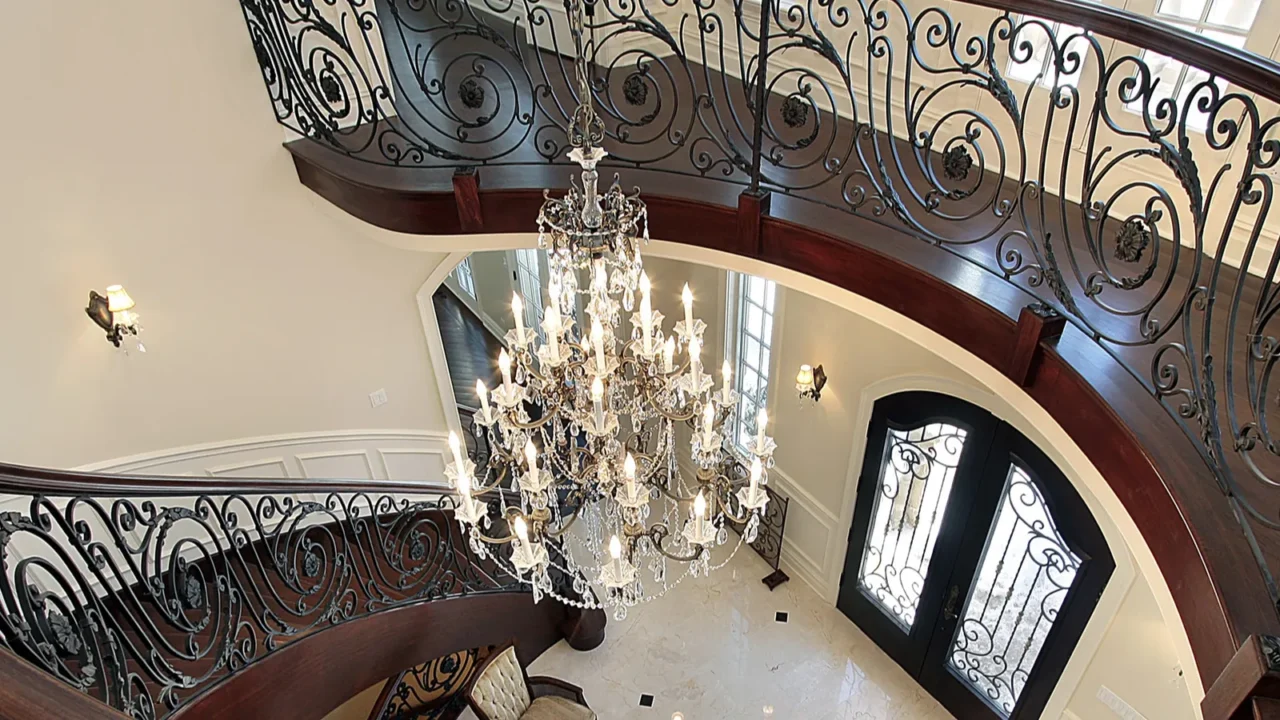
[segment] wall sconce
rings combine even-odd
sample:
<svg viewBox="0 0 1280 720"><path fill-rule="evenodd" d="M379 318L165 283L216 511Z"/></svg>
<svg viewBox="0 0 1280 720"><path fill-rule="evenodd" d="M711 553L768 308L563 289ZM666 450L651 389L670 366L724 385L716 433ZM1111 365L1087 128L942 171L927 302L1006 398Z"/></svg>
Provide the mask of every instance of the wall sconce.
<svg viewBox="0 0 1280 720"><path fill-rule="evenodd" d="M106 339L119 349L125 338L132 337L139 352L146 352L146 348L138 338L141 327L138 321L138 315L131 310L136 304L121 285L112 285L107 288L105 297L92 290L89 293L89 301L85 311L94 322L106 332Z"/></svg>
<svg viewBox="0 0 1280 720"><path fill-rule="evenodd" d="M822 366L812 367L806 364L802 364L796 378L796 388L802 401L808 400L816 403L820 398L820 394L826 383L827 377Z"/></svg>

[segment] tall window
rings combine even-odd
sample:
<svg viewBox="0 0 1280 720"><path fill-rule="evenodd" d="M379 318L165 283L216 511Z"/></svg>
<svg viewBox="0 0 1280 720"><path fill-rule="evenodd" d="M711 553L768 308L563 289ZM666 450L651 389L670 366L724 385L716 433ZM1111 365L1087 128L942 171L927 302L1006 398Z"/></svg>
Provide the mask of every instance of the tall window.
<svg viewBox="0 0 1280 720"><path fill-rule="evenodd" d="M516 267L515 276L518 291L522 299L524 307L524 320L526 327L531 328L541 337L543 332L541 325L543 313L543 301L541 288L540 259L540 251L533 249L516 250Z"/></svg>
<svg viewBox="0 0 1280 720"><path fill-rule="evenodd" d="M1046 20L1034 16L1024 15L1018 22L1020 29L1013 39L1013 47L1006 72L1009 77L1029 84L1036 83L1049 89L1059 86L1077 87L1083 66L1088 59L1089 42L1082 36L1083 28ZM1058 73L1058 62L1054 48L1063 48L1061 61L1064 67L1073 71ZM1019 47L1024 43L1030 44L1031 55L1027 58ZM1067 60L1073 53L1079 56L1079 63L1071 64Z"/></svg>
<svg viewBox="0 0 1280 720"><path fill-rule="evenodd" d="M728 325L734 329L730 349L736 365L734 373L735 390L740 394L739 408L734 422L733 445L746 453L754 441L758 413L766 404L770 374L775 302L777 289L774 282L760 277L730 272L728 315Z"/></svg>
<svg viewBox="0 0 1280 720"><path fill-rule="evenodd" d="M468 295L475 300L476 292L472 270L469 256L457 265L452 273L459 287Z"/></svg>
<svg viewBox="0 0 1280 720"><path fill-rule="evenodd" d="M1235 48L1243 49L1262 0L1158 0L1156 18L1174 26L1196 33ZM1209 78L1209 73L1152 51L1143 51L1143 58L1157 83L1152 98L1151 113L1155 113L1155 102L1165 98L1175 97L1180 111L1186 104L1195 88ZM1189 127L1203 131L1208 125L1208 115L1193 107L1187 113ZM1144 104L1140 98L1127 106L1130 111L1142 113ZM1221 91L1226 89L1226 82L1219 78L1214 81Z"/></svg>

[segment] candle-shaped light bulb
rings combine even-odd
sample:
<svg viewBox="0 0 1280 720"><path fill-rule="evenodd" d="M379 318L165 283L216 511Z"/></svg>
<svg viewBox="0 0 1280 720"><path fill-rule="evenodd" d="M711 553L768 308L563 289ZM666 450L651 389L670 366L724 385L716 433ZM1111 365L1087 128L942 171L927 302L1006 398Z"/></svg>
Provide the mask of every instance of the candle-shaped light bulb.
<svg viewBox="0 0 1280 720"><path fill-rule="evenodd" d="M590 335L595 354L598 370L602 375L606 370L606 364L604 352L604 333L603 328L598 319L593 318Z"/></svg>
<svg viewBox="0 0 1280 720"><path fill-rule="evenodd" d="M635 497L636 464L634 458L631 453L627 453L624 462L624 475L626 486L626 493L629 498Z"/></svg>
<svg viewBox="0 0 1280 720"><path fill-rule="evenodd" d="M486 423L492 422L491 412L487 388L482 380L477 379L476 386L476 390L481 406L482 415Z"/></svg>
<svg viewBox="0 0 1280 720"><path fill-rule="evenodd" d="M664 369L664 373L671 373L673 369L674 356L675 350L675 340L673 336L669 336L666 341L663 351Z"/></svg>
<svg viewBox="0 0 1280 720"><path fill-rule="evenodd" d="M529 540L527 524L523 517L517 516L514 522L514 527L516 535L522 543L528 543Z"/></svg>
<svg viewBox="0 0 1280 720"><path fill-rule="evenodd" d="M705 535L707 504L702 491L700 490L694 502L694 510L697 536L702 539Z"/></svg>
<svg viewBox="0 0 1280 720"><path fill-rule="evenodd" d="M701 386L701 363L700 359L701 347L700 341L696 337L692 337L689 342L688 348L690 363L690 372L692 380L692 391L697 394Z"/></svg>
<svg viewBox="0 0 1280 720"><path fill-rule="evenodd" d="M504 392L510 394L512 385L511 376L511 358L504 347L500 352L498 360L500 372L502 377Z"/></svg>
<svg viewBox="0 0 1280 720"><path fill-rule="evenodd" d="M765 446L765 435L768 418L766 410L762 408L759 412L757 418L757 443L758 451L763 453Z"/></svg>
<svg viewBox="0 0 1280 720"><path fill-rule="evenodd" d="M604 391L603 383L601 378L597 375L592 382L590 390L593 406L593 412L595 424L597 429L602 431L605 426L605 419L603 403Z"/></svg>
<svg viewBox="0 0 1280 720"><path fill-rule="evenodd" d="M691 338L693 335L693 318L692 314L693 300L693 296L689 285L686 283L683 288L682 293L682 298L686 326Z"/></svg>
<svg viewBox="0 0 1280 720"><path fill-rule="evenodd" d="M759 457L754 457L750 467L749 494L753 501L758 491L758 487L762 474L762 467Z"/></svg>
<svg viewBox="0 0 1280 720"><path fill-rule="evenodd" d="M539 479L536 462L537 460L536 449L531 439L528 440L524 449L525 458L528 469L528 481L530 485L536 487Z"/></svg>
<svg viewBox="0 0 1280 720"><path fill-rule="evenodd" d="M597 290L602 294L606 292L607 288L607 271L603 260L596 260L594 264L594 275L593 280Z"/></svg>
<svg viewBox="0 0 1280 720"><path fill-rule="evenodd" d="M722 401L727 404L730 400L732 371L730 362L727 358L723 363L722 368Z"/></svg>
<svg viewBox="0 0 1280 720"><path fill-rule="evenodd" d="M515 322L517 342L522 342L525 333L524 324L524 309L523 302L518 293L513 293L511 307Z"/></svg>
<svg viewBox="0 0 1280 720"><path fill-rule="evenodd" d="M549 302L546 309L547 325L547 342L549 357L558 360L560 354L559 345L559 337L562 331L560 311L560 287L558 282L552 282L548 288Z"/></svg>
<svg viewBox="0 0 1280 720"><path fill-rule="evenodd" d="M611 537L609 544L609 552L612 560L615 577L621 579L622 574L621 563L622 546L618 537L615 535Z"/></svg>
<svg viewBox="0 0 1280 720"><path fill-rule="evenodd" d="M651 283L647 273L642 273L639 282L639 287L643 298L648 297L651 291Z"/></svg>

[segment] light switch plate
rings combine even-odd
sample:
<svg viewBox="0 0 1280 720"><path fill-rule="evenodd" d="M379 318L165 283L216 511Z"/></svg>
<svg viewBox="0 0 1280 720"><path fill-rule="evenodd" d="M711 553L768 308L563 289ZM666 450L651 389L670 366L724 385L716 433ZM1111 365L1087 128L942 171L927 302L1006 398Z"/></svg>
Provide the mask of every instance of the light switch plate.
<svg viewBox="0 0 1280 720"><path fill-rule="evenodd" d="M1147 720L1144 716L1105 686L1100 686L1097 695L1098 700L1108 707L1118 716L1127 720Z"/></svg>
<svg viewBox="0 0 1280 720"><path fill-rule="evenodd" d="M385 389L379 389L369 394L370 403L372 407L376 408L387 403L388 401L388 397Z"/></svg>

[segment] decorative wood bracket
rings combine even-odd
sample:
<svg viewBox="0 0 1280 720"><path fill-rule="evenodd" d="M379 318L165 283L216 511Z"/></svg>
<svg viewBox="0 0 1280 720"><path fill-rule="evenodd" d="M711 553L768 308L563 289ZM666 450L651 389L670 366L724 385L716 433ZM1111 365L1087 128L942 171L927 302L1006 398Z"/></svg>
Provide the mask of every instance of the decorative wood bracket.
<svg viewBox="0 0 1280 720"><path fill-rule="evenodd" d="M1066 319L1053 308L1043 303L1034 303L1023 308L1020 313L1017 325L1017 336L1011 352L1006 371L1007 376L1022 387L1029 386L1033 379L1042 353L1041 345L1043 341L1055 338L1061 335L1065 326Z"/></svg>
<svg viewBox="0 0 1280 720"><path fill-rule="evenodd" d="M761 232L763 218L769 214L771 201L771 191L760 189L752 190L748 189L740 193L738 200L737 224L738 230L737 246L740 253L748 256L759 257L763 252Z"/></svg>
<svg viewBox="0 0 1280 720"><path fill-rule="evenodd" d="M1207 692L1201 703L1204 720L1234 720L1238 718L1279 718L1280 700L1280 637L1253 635L1247 638Z"/></svg>
<svg viewBox="0 0 1280 720"><path fill-rule="evenodd" d="M455 203L461 232L466 233L478 233L482 231L484 224L478 189L479 183L479 173L476 167L463 167L457 169L453 176L453 186Z"/></svg>

